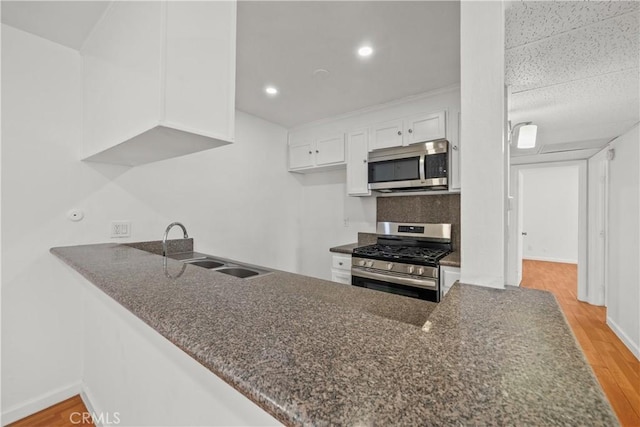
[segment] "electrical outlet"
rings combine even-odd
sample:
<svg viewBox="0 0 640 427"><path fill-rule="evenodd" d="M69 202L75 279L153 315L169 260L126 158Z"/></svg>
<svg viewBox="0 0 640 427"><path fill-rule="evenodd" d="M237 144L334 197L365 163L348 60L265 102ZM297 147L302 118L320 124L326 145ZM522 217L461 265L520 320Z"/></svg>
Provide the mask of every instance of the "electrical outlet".
<svg viewBox="0 0 640 427"><path fill-rule="evenodd" d="M111 238L116 238L131 237L131 221L111 221Z"/></svg>

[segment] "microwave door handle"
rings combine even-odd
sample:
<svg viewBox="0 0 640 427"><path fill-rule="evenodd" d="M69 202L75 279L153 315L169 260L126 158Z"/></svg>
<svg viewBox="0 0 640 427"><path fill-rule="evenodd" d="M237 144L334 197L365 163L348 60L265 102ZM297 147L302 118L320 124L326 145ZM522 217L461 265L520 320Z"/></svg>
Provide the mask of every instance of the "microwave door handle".
<svg viewBox="0 0 640 427"><path fill-rule="evenodd" d="M419 177L421 181L425 181L426 178L425 173L425 159L426 155L422 154L424 155L420 155L419 166Z"/></svg>

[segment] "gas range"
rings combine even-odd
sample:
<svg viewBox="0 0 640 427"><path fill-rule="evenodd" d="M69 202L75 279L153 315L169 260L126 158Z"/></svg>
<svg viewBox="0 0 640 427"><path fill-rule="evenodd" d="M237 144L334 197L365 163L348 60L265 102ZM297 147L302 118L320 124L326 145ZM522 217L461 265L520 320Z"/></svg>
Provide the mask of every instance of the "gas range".
<svg viewBox="0 0 640 427"><path fill-rule="evenodd" d="M433 266L438 264L439 260L451 252L447 249L416 247L417 246L402 246L402 241L399 241L398 244L377 244L356 248L353 253L370 259L385 260L391 260L399 262Z"/></svg>
<svg viewBox="0 0 640 427"><path fill-rule="evenodd" d="M352 285L438 302L440 298L439 273L439 261L451 251L451 224L414 224L382 222L377 225L377 231L380 236L376 244L357 248L353 251L352 262Z"/></svg>

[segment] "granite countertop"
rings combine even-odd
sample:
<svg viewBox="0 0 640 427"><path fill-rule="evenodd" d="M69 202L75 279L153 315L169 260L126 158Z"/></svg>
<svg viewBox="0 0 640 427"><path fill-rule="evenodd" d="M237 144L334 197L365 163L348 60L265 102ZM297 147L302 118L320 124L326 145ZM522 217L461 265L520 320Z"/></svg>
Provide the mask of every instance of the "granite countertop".
<svg viewBox="0 0 640 427"><path fill-rule="evenodd" d="M286 425L617 425L616 419L551 293L515 288L498 290L455 284L441 303L437 304L279 271L245 280L189 265L176 280L166 276L161 256L123 245L103 244L51 249L56 255L108 295ZM184 263L167 258L166 268L169 273L183 271Z"/></svg>
<svg viewBox="0 0 640 427"><path fill-rule="evenodd" d="M330 248L330 252L338 253L342 253L351 255L352 254L354 249L361 245L357 243L350 243L352 244L347 244Z"/></svg>
<svg viewBox="0 0 640 427"><path fill-rule="evenodd" d="M439 262L441 266L446 266L459 267L461 266L460 259L460 252L458 251L454 251L449 254L440 260Z"/></svg>

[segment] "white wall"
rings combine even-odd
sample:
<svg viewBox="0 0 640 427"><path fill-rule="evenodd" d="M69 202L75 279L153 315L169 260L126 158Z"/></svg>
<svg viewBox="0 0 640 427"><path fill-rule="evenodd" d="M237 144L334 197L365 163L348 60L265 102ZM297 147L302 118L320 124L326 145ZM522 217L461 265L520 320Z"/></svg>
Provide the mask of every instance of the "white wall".
<svg viewBox="0 0 640 427"><path fill-rule="evenodd" d="M2 230L2 402L3 422L23 416L77 393L81 377L82 361L80 352L82 329L78 280L48 250L55 246L114 241L109 238L109 221L127 219L132 221L131 241L160 239L168 223L176 219L185 223L199 250L285 270L296 271L298 264L298 220L303 187L286 169L286 129L242 113L237 114L236 144L222 148L134 168L81 162L80 120L81 116L81 77L80 58L77 52L2 24ZM86 217L80 222L70 222L65 215L72 208L82 209ZM320 218L322 213L310 212L309 221Z"/></svg>
<svg viewBox="0 0 640 427"><path fill-rule="evenodd" d="M76 52L2 25L2 140L3 146L2 169L2 347L2 413L16 409L30 399L39 398L57 389L77 386L82 368L78 345L81 341L82 331L79 294L67 272L61 271L57 262L48 252L49 247L71 240L98 237L80 224L73 224L64 220L65 210L106 183L104 177L84 173L84 165L71 161L80 147L78 120L80 101L78 86L80 75L80 62Z"/></svg>
<svg viewBox="0 0 640 427"><path fill-rule="evenodd" d="M638 124L633 129L612 142L611 146L615 151L615 157L609 164L608 263L607 323L640 360L640 271L639 267L640 251L640 209L639 205L640 169L640 156L639 152L640 136Z"/></svg>
<svg viewBox="0 0 640 427"><path fill-rule="evenodd" d="M299 179L303 187L303 196L300 201L299 260L298 271L311 276L331 280L330 268L332 255L327 249L333 246L356 242L358 232L375 232L376 210L376 197L350 197L346 195L345 170L305 175L300 175Z"/></svg>
<svg viewBox="0 0 640 427"><path fill-rule="evenodd" d="M504 138L505 112L504 81L504 11L502 2L480 1L462 1L461 6L461 139L463 148L461 155L461 228L462 232L461 251L461 282L503 289L505 282L505 234L506 214L505 205L508 164Z"/></svg>
<svg viewBox="0 0 640 427"><path fill-rule="evenodd" d="M578 166L552 167L526 169L522 169L523 185L523 225L522 230L528 234L524 238L523 258L528 259L556 262L578 263Z"/></svg>

